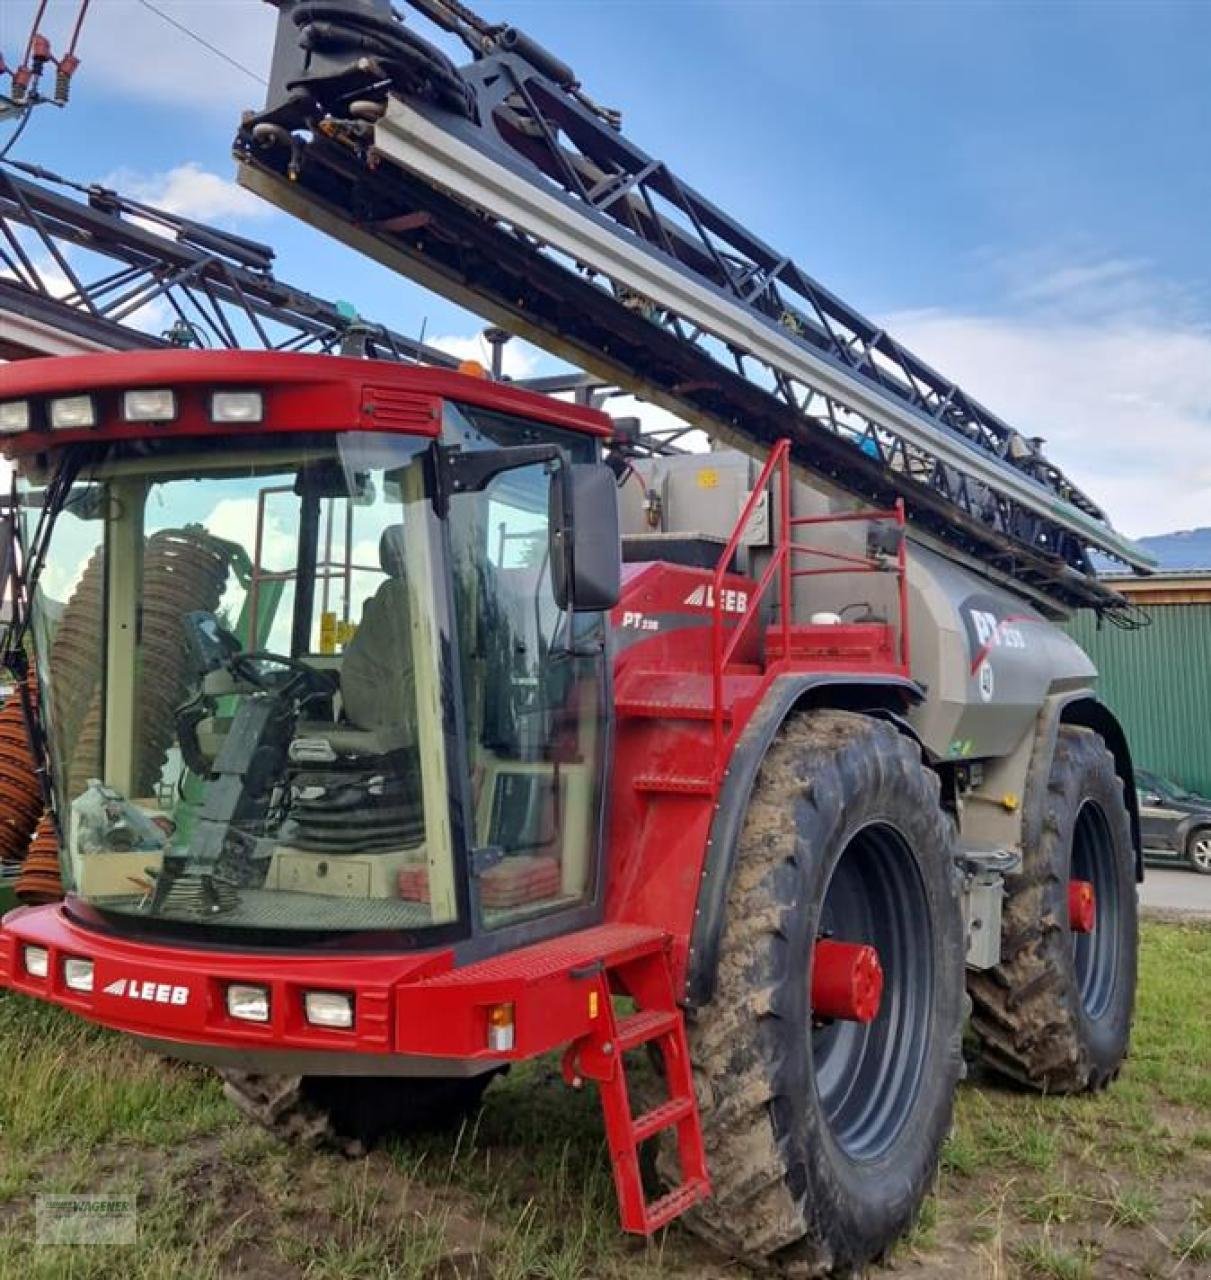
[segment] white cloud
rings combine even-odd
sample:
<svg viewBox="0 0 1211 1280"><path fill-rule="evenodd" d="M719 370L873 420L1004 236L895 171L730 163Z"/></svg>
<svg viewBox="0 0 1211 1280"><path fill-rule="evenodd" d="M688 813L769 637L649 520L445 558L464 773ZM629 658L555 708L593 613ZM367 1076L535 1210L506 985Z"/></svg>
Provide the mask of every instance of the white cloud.
<svg viewBox="0 0 1211 1280"><path fill-rule="evenodd" d="M1062 320L1036 316L1002 317L924 310L888 317L887 327L897 338L1026 435L1044 436L1048 456L1106 510L1115 526L1133 537L1211 523L1211 330L1178 324L1148 323L1137 317Z"/></svg>
<svg viewBox="0 0 1211 1280"><path fill-rule="evenodd" d="M492 350L481 333L469 336L451 335L425 339L426 343L461 360L474 360L490 370L492 362ZM534 377L545 355L528 344L514 337L504 346L503 372L508 378L521 379Z"/></svg>
<svg viewBox="0 0 1211 1280"><path fill-rule="evenodd" d="M125 169L114 171L101 180L101 184L139 202L197 221L220 223L236 220L263 219L276 215L273 207L228 179L204 169L199 163L190 161L163 172L147 174ZM163 230L154 224L147 224L152 231Z"/></svg>

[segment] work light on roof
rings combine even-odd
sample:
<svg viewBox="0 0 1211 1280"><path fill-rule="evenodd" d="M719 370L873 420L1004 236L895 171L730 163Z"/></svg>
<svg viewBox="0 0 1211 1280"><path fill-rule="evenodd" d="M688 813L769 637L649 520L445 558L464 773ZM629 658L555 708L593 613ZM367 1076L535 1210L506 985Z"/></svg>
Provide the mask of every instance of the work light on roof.
<svg viewBox="0 0 1211 1280"><path fill-rule="evenodd" d="M130 422L164 422L173 420L176 415L176 395L171 389L152 389L140 388L128 390L123 393L123 418Z"/></svg>
<svg viewBox="0 0 1211 1280"><path fill-rule="evenodd" d="M12 401L0 404L0 434L15 434L29 430L30 425L30 407L28 401Z"/></svg>
<svg viewBox="0 0 1211 1280"><path fill-rule="evenodd" d="M49 406L50 423L51 429L60 430L87 428L96 425L96 407L91 395L76 395L67 397L52 399Z"/></svg>
<svg viewBox="0 0 1211 1280"><path fill-rule="evenodd" d="M259 391L244 391L216 391L211 396L211 420L217 423L259 423L264 419L263 394Z"/></svg>

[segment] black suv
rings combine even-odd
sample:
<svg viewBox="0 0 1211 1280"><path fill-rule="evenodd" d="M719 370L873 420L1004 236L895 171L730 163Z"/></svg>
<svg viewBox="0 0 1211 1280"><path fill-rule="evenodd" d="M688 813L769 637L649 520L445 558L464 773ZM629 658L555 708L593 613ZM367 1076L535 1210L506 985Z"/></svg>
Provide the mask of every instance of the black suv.
<svg viewBox="0 0 1211 1280"><path fill-rule="evenodd" d="M1143 770L1137 770L1135 776L1140 809L1141 831L1146 860L1180 860L1199 873L1211 875L1211 799L1189 792L1174 782Z"/></svg>

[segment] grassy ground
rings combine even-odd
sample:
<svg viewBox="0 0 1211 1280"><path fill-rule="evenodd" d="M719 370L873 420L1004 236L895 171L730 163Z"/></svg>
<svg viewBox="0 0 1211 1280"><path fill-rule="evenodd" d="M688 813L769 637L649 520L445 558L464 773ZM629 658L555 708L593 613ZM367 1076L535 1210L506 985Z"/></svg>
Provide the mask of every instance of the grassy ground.
<svg viewBox="0 0 1211 1280"><path fill-rule="evenodd" d="M595 1097L565 1091L551 1063L541 1063L492 1087L481 1115L459 1135L398 1145L360 1160L284 1149L237 1117L206 1072L153 1060L118 1038L11 995L0 997L0 1277L254 1277L346 1280L414 1277L418 1280L691 1277L715 1280L745 1273L714 1256L677 1226L647 1245L619 1235ZM1042 1100L982 1081L965 1084L938 1186L914 1232L889 1263L894 1274L946 1278L1211 1277L1211 929L1151 924L1145 928L1141 990L1133 1054L1120 1082L1099 1098ZM137 1196L140 1238L134 1246L38 1247L34 1245L34 1194L103 1191Z"/></svg>

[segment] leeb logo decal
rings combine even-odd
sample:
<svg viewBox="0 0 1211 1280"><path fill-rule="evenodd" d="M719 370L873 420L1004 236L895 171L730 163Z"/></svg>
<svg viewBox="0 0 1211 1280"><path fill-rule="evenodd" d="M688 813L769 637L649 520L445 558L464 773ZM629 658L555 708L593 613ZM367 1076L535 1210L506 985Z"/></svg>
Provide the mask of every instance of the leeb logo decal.
<svg viewBox="0 0 1211 1280"><path fill-rule="evenodd" d="M102 988L102 994L132 1000L163 1005L183 1006L188 1003L190 991L187 986L119 978Z"/></svg>

